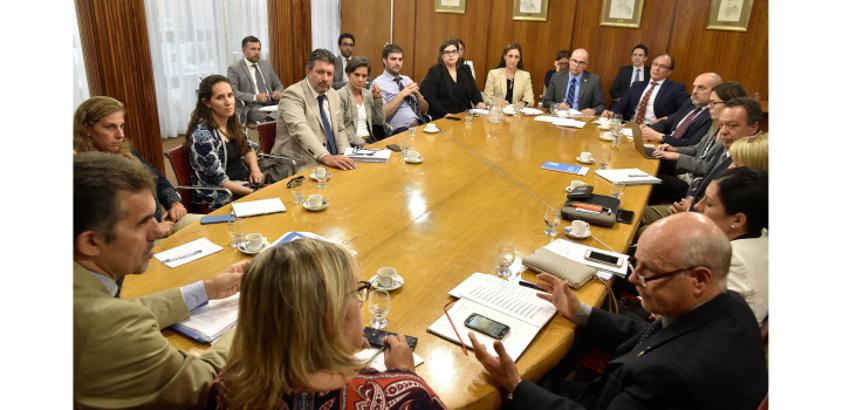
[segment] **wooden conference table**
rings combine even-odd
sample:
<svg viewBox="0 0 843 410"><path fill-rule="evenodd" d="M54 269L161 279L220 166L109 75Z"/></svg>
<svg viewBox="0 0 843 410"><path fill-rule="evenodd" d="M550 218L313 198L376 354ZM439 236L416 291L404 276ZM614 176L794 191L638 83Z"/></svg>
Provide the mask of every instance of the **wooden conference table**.
<svg viewBox="0 0 843 410"><path fill-rule="evenodd" d="M594 174L596 163L585 177L539 169L546 160L575 164L579 151L590 151L599 159L603 152L613 151L609 168L636 167L655 175L658 161L645 160L627 139L612 150L612 143L598 140L599 132L592 123L579 130L558 127L526 117L506 117L503 124L490 124L485 117L476 117L469 128L463 121L437 120L442 132L430 135L419 130L413 145L423 155L423 164L403 164L399 153L394 153L387 164L359 164L356 171L332 170L333 177L322 192L330 204L326 210L314 213L294 205L285 181L262 189L243 200L280 197L289 210L285 213L246 218L247 232L260 232L273 241L286 231L311 231L356 249L363 277L368 280L380 266L394 266L405 279L403 287L393 292L387 330L420 337L416 351L426 362L416 369L450 408L496 408L501 403L498 389L490 384L482 367L471 354L465 356L459 346L426 332L427 327L443 314L443 306L451 300L447 292L474 272L494 272L496 246L503 241L513 243L519 256L524 256L547 243L542 216L547 205L560 206L566 195L564 188L575 178L594 184L595 193L608 194L612 185ZM126 276L123 297L138 296L208 278L230 264L249 257L226 245L225 250L171 270L154 258L145 274ZM563 358L572 345L574 325L558 315L543 329L516 364L523 378L536 380ZM592 227L593 236L582 243L606 249L594 236L616 251L624 252L630 243L651 190L649 186L626 187L621 206L636 213L633 225L617 224L612 228ZM204 236L221 246L230 242L225 224L201 225L196 223L159 242L154 251L159 252ZM594 280L576 292L585 303L600 305L608 290ZM164 333L174 346L184 349L207 347L166 329ZM409 138L406 132L375 144L377 148ZM309 178L302 187L305 195L320 191ZM220 215L230 213L230 205L213 212ZM364 321L371 319L364 306ZM534 274L527 272L524 277L533 280Z"/></svg>

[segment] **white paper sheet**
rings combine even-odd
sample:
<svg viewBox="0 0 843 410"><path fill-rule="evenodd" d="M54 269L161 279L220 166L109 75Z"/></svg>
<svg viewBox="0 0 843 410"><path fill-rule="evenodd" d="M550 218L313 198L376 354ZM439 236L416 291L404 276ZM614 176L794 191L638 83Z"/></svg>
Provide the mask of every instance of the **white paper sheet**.
<svg viewBox="0 0 843 410"><path fill-rule="evenodd" d="M157 253L153 256L170 268L174 268L209 255L220 251L224 248L203 237L168 250Z"/></svg>

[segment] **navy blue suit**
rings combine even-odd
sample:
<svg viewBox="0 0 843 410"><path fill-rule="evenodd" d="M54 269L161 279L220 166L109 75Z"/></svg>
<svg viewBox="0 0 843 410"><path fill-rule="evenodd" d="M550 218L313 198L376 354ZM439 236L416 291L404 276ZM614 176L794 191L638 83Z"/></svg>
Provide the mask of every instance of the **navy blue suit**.
<svg viewBox="0 0 843 410"><path fill-rule="evenodd" d="M689 100L679 110L669 116L667 120L655 124L650 128L664 134L663 143L669 144L673 146L686 146L696 144L706 133L711 125L711 120L709 110L705 109L696 116L687 129L682 138L676 138L669 136L679 125L685 116L697 107Z"/></svg>
<svg viewBox="0 0 843 410"><path fill-rule="evenodd" d="M668 116L679 110L690 98L683 85L666 79L661 85L654 103L654 111L657 118ZM612 108L612 111L618 114L622 114L625 120L632 120L637 106L643 94L650 83L641 81L632 84L628 90Z"/></svg>

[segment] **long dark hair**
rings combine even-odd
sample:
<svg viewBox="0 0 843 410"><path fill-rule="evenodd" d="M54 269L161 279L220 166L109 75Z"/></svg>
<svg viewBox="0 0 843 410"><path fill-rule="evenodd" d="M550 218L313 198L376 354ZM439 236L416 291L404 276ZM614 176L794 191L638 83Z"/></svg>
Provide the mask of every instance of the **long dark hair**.
<svg viewBox="0 0 843 410"><path fill-rule="evenodd" d="M189 148L192 135L199 124L204 124L210 129L216 129L219 127L213 119L213 112L205 103L213 98L213 88L217 83L224 82L231 86L230 82L225 76L219 75L211 75L201 80L197 94L197 101L195 109L192 112L186 135L185 146ZM242 156L252 150L247 143L247 138L238 117L236 113L227 119L226 126L228 139L237 144Z"/></svg>
<svg viewBox="0 0 843 410"><path fill-rule="evenodd" d="M509 43L505 47L501 56L500 62L496 68L502 68L506 67L506 60L505 58L509 51L514 49L519 51L519 60L517 65L517 69L523 70L523 52L521 47L519 43Z"/></svg>

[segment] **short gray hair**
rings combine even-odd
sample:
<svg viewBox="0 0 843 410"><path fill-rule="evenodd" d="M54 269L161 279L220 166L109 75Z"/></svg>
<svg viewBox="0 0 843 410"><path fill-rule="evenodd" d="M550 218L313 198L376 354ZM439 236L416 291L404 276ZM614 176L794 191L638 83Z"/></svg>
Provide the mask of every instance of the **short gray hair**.
<svg viewBox="0 0 843 410"><path fill-rule="evenodd" d="M334 56L331 52L325 49L314 49L309 56L306 67L311 70L315 65L316 61L321 61L335 65Z"/></svg>
<svg viewBox="0 0 843 410"><path fill-rule="evenodd" d="M727 276L730 268L732 251L731 244L727 236L718 230L714 236L709 230L696 229L685 232L684 239L684 243L678 245L680 249L678 257L678 265L684 267L689 267L706 266L710 268L720 284L725 289Z"/></svg>

